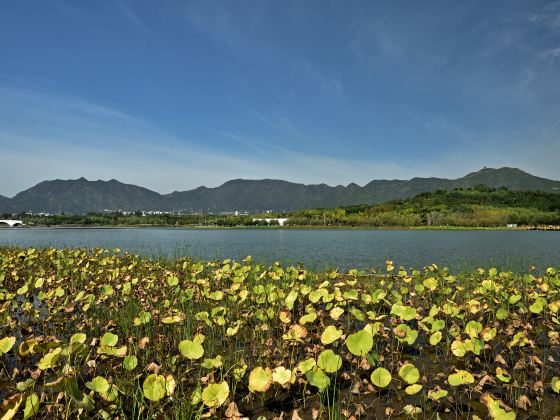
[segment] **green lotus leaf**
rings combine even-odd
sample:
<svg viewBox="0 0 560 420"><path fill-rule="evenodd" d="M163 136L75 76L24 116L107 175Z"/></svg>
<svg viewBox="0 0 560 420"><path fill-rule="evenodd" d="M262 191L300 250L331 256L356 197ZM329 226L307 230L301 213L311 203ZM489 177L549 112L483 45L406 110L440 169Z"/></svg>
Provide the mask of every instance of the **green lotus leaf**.
<svg viewBox="0 0 560 420"><path fill-rule="evenodd" d="M112 286L110 285L103 285L101 288L101 293L106 296L109 296L114 294L114 290Z"/></svg>
<svg viewBox="0 0 560 420"><path fill-rule="evenodd" d="M317 365L324 371L328 373L333 373L339 370L342 365L342 359L339 355L335 354L332 350L328 349L320 353L317 360Z"/></svg>
<svg viewBox="0 0 560 420"><path fill-rule="evenodd" d="M202 345L196 342L189 340L184 340L180 342L178 347L181 354L187 358L191 360L196 360L201 358L204 354L204 349Z"/></svg>
<svg viewBox="0 0 560 420"><path fill-rule="evenodd" d="M469 340L463 341L459 339L457 339L451 343L451 352L457 357L464 357L468 352L473 350L473 343Z"/></svg>
<svg viewBox="0 0 560 420"><path fill-rule="evenodd" d="M322 370L318 368L314 368L313 370L307 372L306 375L310 385L317 387L321 391L327 388L330 384L330 379Z"/></svg>
<svg viewBox="0 0 560 420"><path fill-rule="evenodd" d="M97 376L93 378L91 382L87 382L86 385L87 387L95 392L100 393L105 393L109 390L110 386L109 382L103 377L99 376Z"/></svg>
<svg viewBox="0 0 560 420"><path fill-rule="evenodd" d="M24 381L18 382L16 385L17 390L21 392L23 392L31 388L35 385L35 380L31 379L33 378L29 378Z"/></svg>
<svg viewBox="0 0 560 420"><path fill-rule="evenodd" d="M178 285L179 283L179 279L175 276L171 276L167 278L167 282L169 286L173 287Z"/></svg>
<svg viewBox="0 0 560 420"><path fill-rule="evenodd" d="M208 385L202 392L201 397L202 402L208 407L213 408L219 407L225 402L228 397L230 392L228 383L225 380L220 383Z"/></svg>
<svg viewBox="0 0 560 420"><path fill-rule="evenodd" d="M422 385L417 383L408 386L405 388L405 392L409 395L413 395L417 393L422 389Z"/></svg>
<svg viewBox="0 0 560 420"><path fill-rule="evenodd" d="M448 377L448 381L451 386L458 386L462 385L471 384L474 382L474 378L472 374L470 372L463 370L457 370L456 373L450 374Z"/></svg>
<svg viewBox="0 0 560 420"><path fill-rule="evenodd" d="M305 325L307 323L312 323L317 319L317 315L316 312L311 312L311 313L304 315L301 318L300 316L299 322L301 325Z"/></svg>
<svg viewBox="0 0 560 420"><path fill-rule="evenodd" d="M136 356L134 355L129 355L124 358L123 362L123 366L127 371L131 371L136 368L138 361Z"/></svg>
<svg viewBox="0 0 560 420"><path fill-rule="evenodd" d="M148 399L152 401L157 401L163 398L166 394L166 384L165 379L163 375L155 374L151 374L146 377L143 384L143 388L144 396Z"/></svg>
<svg viewBox="0 0 560 420"><path fill-rule="evenodd" d="M405 363L400 369L398 373L401 378L407 383L409 384L413 384L417 382L419 380L420 376L419 370L413 365L409 363Z"/></svg>
<svg viewBox="0 0 560 420"><path fill-rule="evenodd" d="M265 392L269 389L273 381L271 368L255 367L251 372L249 376L249 390L252 392Z"/></svg>
<svg viewBox="0 0 560 420"><path fill-rule="evenodd" d="M304 374L312 369L316 366L316 362L314 358L309 358L305 360L298 363L298 370L303 374Z"/></svg>
<svg viewBox="0 0 560 420"><path fill-rule="evenodd" d="M346 341L346 345L349 351L353 354L357 356L363 356L370 352L373 347L373 336L368 332L364 330L348 335Z"/></svg>
<svg viewBox="0 0 560 420"><path fill-rule="evenodd" d="M409 306L403 305L399 303L396 303L392 305L391 311L390 313L397 316L402 319L406 321L411 321L409 320L415 319L417 313L415 308Z"/></svg>
<svg viewBox="0 0 560 420"><path fill-rule="evenodd" d="M388 386L392 379L391 374L387 369L380 367L373 371L370 378L373 384L374 385L379 388L384 388Z"/></svg>
<svg viewBox="0 0 560 420"><path fill-rule="evenodd" d="M94 409L94 404L93 399L79 389L76 378L74 377L70 377L65 380L65 389L66 393L78 407L88 410L88 411Z"/></svg>
<svg viewBox="0 0 560 420"><path fill-rule="evenodd" d="M508 298L508 302L510 305L514 305L522 299L522 295L517 294L513 294Z"/></svg>
<svg viewBox="0 0 560 420"><path fill-rule="evenodd" d="M28 420L27 419L32 417L36 414L37 414L39 410L40 402L38 395L35 393L31 393L31 394L27 396L25 405L24 410L24 420Z"/></svg>
<svg viewBox="0 0 560 420"><path fill-rule="evenodd" d="M337 329L335 326L330 325L326 327L321 336L321 342L326 345L334 342L339 339L342 335L343 333L342 331Z"/></svg>
<svg viewBox="0 0 560 420"><path fill-rule="evenodd" d="M409 416L413 417L417 417L418 415L422 413L422 409L419 407L411 405L413 404L408 404L403 407L403 412Z"/></svg>
<svg viewBox="0 0 560 420"><path fill-rule="evenodd" d="M11 349L14 345L16 341L16 337L5 337L1 339L0 340L0 356L10 351Z"/></svg>
<svg viewBox="0 0 560 420"><path fill-rule="evenodd" d="M429 339L429 343L433 346L437 345L441 340L442 338L442 333L441 331L437 331L432 334L431 335Z"/></svg>
<svg viewBox="0 0 560 420"><path fill-rule="evenodd" d="M118 336L110 332L106 332L101 339L101 346L113 347L117 344L118 340Z"/></svg>

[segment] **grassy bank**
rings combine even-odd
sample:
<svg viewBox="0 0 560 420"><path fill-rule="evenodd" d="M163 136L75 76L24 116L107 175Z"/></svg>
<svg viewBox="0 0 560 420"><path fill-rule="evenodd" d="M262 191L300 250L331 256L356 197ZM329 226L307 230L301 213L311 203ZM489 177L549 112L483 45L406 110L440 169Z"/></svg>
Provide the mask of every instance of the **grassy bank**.
<svg viewBox="0 0 560 420"><path fill-rule="evenodd" d="M555 269L543 270L544 275L516 275L489 268L456 275L433 265L407 273L390 263L379 273L310 272L301 267L264 266L252 262L169 260L153 260L101 250L1 249L0 254L0 396L5 402L0 409L0 418L22 417L173 418L272 418L283 413L285 418L325 418L424 417L459 418L476 416L509 419L521 417L551 418L559 414L560 368L559 339L560 277Z"/></svg>

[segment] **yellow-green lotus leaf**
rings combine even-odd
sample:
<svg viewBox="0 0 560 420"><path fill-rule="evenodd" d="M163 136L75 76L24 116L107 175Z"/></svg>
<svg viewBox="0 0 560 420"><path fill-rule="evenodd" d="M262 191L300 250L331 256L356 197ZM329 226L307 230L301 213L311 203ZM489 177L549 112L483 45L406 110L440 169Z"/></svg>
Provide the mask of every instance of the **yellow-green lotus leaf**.
<svg viewBox="0 0 560 420"><path fill-rule="evenodd" d="M391 373L386 369L381 367L379 367L372 372L371 377L372 384L379 388L384 388L388 386L392 379Z"/></svg>
<svg viewBox="0 0 560 420"><path fill-rule="evenodd" d="M212 408L216 408L221 406L225 402L228 397L230 392L228 383L225 380L220 383L208 385L202 392L201 397L202 402L208 407Z"/></svg>
<svg viewBox="0 0 560 420"><path fill-rule="evenodd" d="M369 353L373 347L373 337L368 331L363 330L349 335L346 340L346 345L349 351L353 354L357 356L363 356Z"/></svg>
<svg viewBox="0 0 560 420"><path fill-rule="evenodd" d="M420 376L419 370L413 365L409 363L405 363L400 369L398 373L401 378L407 383L409 384L413 384L417 382L419 380Z"/></svg>
<svg viewBox="0 0 560 420"><path fill-rule="evenodd" d="M337 329L335 326L330 325L326 327L321 336L321 342L326 345L334 342L339 339L342 335L343 333L342 331Z"/></svg>
<svg viewBox="0 0 560 420"><path fill-rule="evenodd" d="M216 369L221 368L223 364L221 355L219 355L212 359L206 358L201 364L201 366L207 369Z"/></svg>
<svg viewBox="0 0 560 420"><path fill-rule="evenodd" d="M497 399L492 398L489 394L486 394L481 397L481 401L487 406L489 413L491 419L498 420L515 420L516 416L516 412L512 411L507 412L504 408L501 407L501 401Z"/></svg>
<svg viewBox="0 0 560 420"><path fill-rule="evenodd" d="M251 372L249 376L249 390L252 392L265 392L269 389L273 382L271 369L268 368L256 367Z"/></svg>
<svg viewBox="0 0 560 420"><path fill-rule="evenodd" d="M431 291L433 291L437 288L438 284L437 280L435 278L431 277L423 281L423 285Z"/></svg>
<svg viewBox="0 0 560 420"><path fill-rule="evenodd" d="M547 305L547 301L546 299L542 297L538 297L535 301L534 303L529 306L529 310L533 313L538 314L542 312L546 306Z"/></svg>
<svg viewBox="0 0 560 420"><path fill-rule="evenodd" d="M165 379L163 375L155 374L151 374L146 377L143 384L143 388L144 396L148 399L152 401L157 401L161 399L165 396L166 392L166 384Z"/></svg>
<svg viewBox="0 0 560 420"><path fill-rule="evenodd" d="M298 363L298 370L303 374L304 374L315 367L316 363L315 359L311 358L309 358L305 360Z"/></svg>
<svg viewBox="0 0 560 420"><path fill-rule="evenodd" d="M317 387L320 391L328 387L330 383L330 379L322 370L318 368L314 368L313 370L307 372L306 375L310 385Z"/></svg>
<svg viewBox="0 0 560 420"><path fill-rule="evenodd" d="M312 312L310 313L309 313L300 317L299 322L301 325L305 325L307 323L313 323L317 318L317 316L316 312Z"/></svg>
<svg viewBox="0 0 560 420"><path fill-rule="evenodd" d="M470 321L469 321L465 327L465 333L471 337L472 338L473 338L477 337L480 332L482 331L483 327L481 323L472 320Z"/></svg>
<svg viewBox="0 0 560 420"><path fill-rule="evenodd" d="M76 343L81 344L85 343L87 337L86 334L82 333L76 333L75 335L74 333L70 339L70 343L72 344Z"/></svg>
<svg viewBox="0 0 560 420"><path fill-rule="evenodd" d="M58 348L53 349L48 353L41 358L38 364L38 366L41 370L45 370L54 367L60 355L62 348L60 347L56 347Z"/></svg>
<svg viewBox="0 0 560 420"><path fill-rule="evenodd" d="M435 390L429 390L428 393L428 397L433 400L436 401L448 395L448 391L443 389L438 389L438 387L437 386Z"/></svg>
<svg viewBox="0 0 560 420"><path fill-rule="evenodd" d="M472 374L470 372L463 370L457 370L456 373L450 374L448 377L448 381L451 386L458 386L462 385L471 384L474 382L474 378Z"/></svg>
<svg viewBox="0 0 560 420"><path fill-rule="evenodd" d="M331 349L329 349L320 353L320 354L317 360L317 365L323 370L328 373L333 373L339 370L342 365L342 358L338 355L334 353Z"/></svg>
<svg viewBox="0 0 560 420"><path fill-rule="evenodd" d="M403 412L409 416L414 417L415 417L422 413L422 409L420 407L414 406L412 404L408 404L403 407Z"/></svg>
<svg viewBox="0 0 560 420"><path fill-rule="evenodd" d="M106 332L101 339L101 346L113 347L117 344L118 340L118 336L110 332Z"/></svg>
<svg viewBox="0 0 560 420"><path fill-rule="evenodd" d="M272 378L274 382L280 384L280 385L284 385L291 381L292 375L292 370L288 369L283 366L279 366L274 369L272 374Z"/></svg>
<svg viewBox="0 0 560 420"><path fill-rule="evenodd" d="M11 349L14 345L16 341L16 337L11 336L13 337L5 337L1 339L0 340L0 356L10 351Z"/></svg>
<svg viewBox="0 0 560 420"><path fill-rule="evenodd" d="M168 374L166 375L165 376L165 385L166 393L168 396L172 396L176 387L176 381L172 374Z"/></svg>
<svg viewBox="0 0 560 420"><path fill-rule="evenodd" d="M339 307L335 307L331 309L329 313L331 318L334 320L338 320L343 313L344 313L344 309Z"/></svg>
<svg viewBox="0 0 560 420"><path fill-rule="evenodd" d="M395 303L394 305L393 303L391 310L391 314L395 315L402 319L406 321L411 321L409 320L415 319L417 313L415 308L409 306L403 305L400 303Z"/></svg>
<svg viewBox="0 0 560 420"><path fill-rule="evenodd" d="M417 383L408 386L405 388L405 392L409 395L413 395L417 393L422 389L422 385Z"/></svg>
<svg viewBox="0 0 560 420"><path fill-rule="evenodd" d="M560 393L560 378L559 378L555 376L551 380L551 387L554 392L559 393Z"/></svg>
<svg viewBox="0 0 560 420"><path fill-rule="evenodd" d="M129 355L125 357L123 361L123 366L126 370L131 371L136 368L138 361L136 356L134 355Z"/></svg>
<svg viewBox="0 0 560 420"><path fill-rule="evenodd" d="M38 395L36 393L32 393L27 396L25 405L24 410L24 420L26 420L29 418L33 417L34 415L38 413L40 403Z"/></svg>
<svg viewBox="0 0 560 420"><path fill-rule="evenodd" d="M496 377L501 381L507 383L509 383L511 379L511 377L507 371L500 367L497 367L496 370Z"/></svg>
<svg viewBox="0 0 560 420"><path fill-rule="evenodd" d="M87 382L86 385L87 387L95 392L100 393L105 393L109 390L110 386L109 382L103 377L99 376L97 376L93 378L91 382Z"/></svg>
<svg viewBox="0 0 560 420"><path fill-rule="evenodd" d="M431 335L429 339L429 343L433 346L437 345L441 340L442 338L442 333L441 331L437 331L432 334Z"/></svg>
<svg viewBox="0 0 560 420"><path fill-rule="evenodd" d="M187 358L191 360L196 360L201 358L204 354L204 349L202 345L196 342L189 340L184 340L180 342L178 347L181 354Z"/></svg>

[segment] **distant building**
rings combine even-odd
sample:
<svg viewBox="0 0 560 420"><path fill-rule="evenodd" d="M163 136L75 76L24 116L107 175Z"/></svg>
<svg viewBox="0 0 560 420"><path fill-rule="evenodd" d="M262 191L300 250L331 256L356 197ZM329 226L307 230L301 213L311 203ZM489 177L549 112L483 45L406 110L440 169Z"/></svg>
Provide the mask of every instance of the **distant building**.
<svg viewBox="0 0 560 420"><path fill-rule="evenodd" d="M506 225L508 226L506 227L511 228L516 228L518 225L515 223L510 223Z"/></svg>

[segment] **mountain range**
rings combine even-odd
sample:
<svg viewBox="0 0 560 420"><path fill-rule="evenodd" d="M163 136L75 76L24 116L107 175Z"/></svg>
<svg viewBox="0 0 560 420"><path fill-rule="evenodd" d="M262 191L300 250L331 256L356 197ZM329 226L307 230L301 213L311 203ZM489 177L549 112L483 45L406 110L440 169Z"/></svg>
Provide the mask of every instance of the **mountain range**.
<svg viewBox="0 0 560 420"><path fill-rule="evenodd" d="M431 192L439 189L446 190L484 185L495 188L504 187L519 191L537 190L560 194L560 182L531 175L519 169L505 167L500 169L486 168L457 179L433 178L413 178L409 180L374 180L363 186L352 183L346 186L308 185L270 179L256 180L231 180L218 187L210 188L202 186L192 190L162 194L139 186L123 183L113 179L108 181L91 181L81 178L74 180L54 180L44 181L10 198L0 196L0 212L7 213L25 212L72 213L80 214L109 210L133 211L140 210L151 211L212 212L238 211L259 212L268 210L275 211L286 211L305 208L323 208L362 204L373 204L411 197L423 192Z"/></svg>

